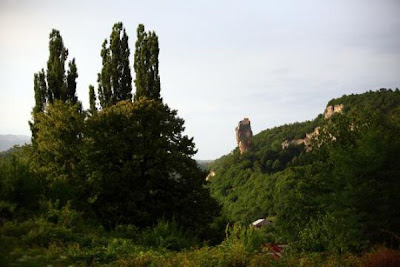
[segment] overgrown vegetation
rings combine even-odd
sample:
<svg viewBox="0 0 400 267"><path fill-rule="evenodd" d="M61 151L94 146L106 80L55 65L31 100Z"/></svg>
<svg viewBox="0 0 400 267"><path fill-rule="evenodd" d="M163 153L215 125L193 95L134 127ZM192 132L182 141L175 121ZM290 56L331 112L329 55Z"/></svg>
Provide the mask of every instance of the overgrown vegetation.
<svg viewBox="0 0 400 267"><path fill-rule="evenodd" d="M207 166L217 173L206 185L206 174L192 158L196 151L193 139L184 135L184 120L162 100L158 58L158 36L153 32L146 32L142 24L138 28L134 63L136 94L132 94L128 39L123 23L116 23L108 40L104 41L101 52L102 67L98 77L97 97L93 86L89 86L90 110L84 111L76 95L77 67L73 58L65 69L68 53L60 33L56 29L50 33L48 66L34 75L35 106L32 111L32 143L0 157L0 266L11 266L280 266L394 266L399 263L400 195L400 137L400 92L383 89L357 96L347 96L333 100L330 104L345 104L345 112L325 121L320 115L315 120L278 127L264 131L254 137L253 151L240 155L238 149ZM317 127L321 127L307 151L304 146L282 147L282 141L302 138ZM282 257L277 259L267 244L289 244ZM267 217L274 222L260 229L248 227L251 221Z"/></svg>
<svg viewBox="0 0 400 267"><path fill-rule="evenodd" d="M320 115L315 121L282 126L261 132L254 139L254 151L241 155L236 148L233 153L214 162L212 168L216 174L211 180L211 192L223 206L223 214L231 221L249 223L259 218L272 217L276 218L274 232L277 241L289 244L298 251L311 251L316 252L329 251L333 253L360 252L377 244L382 244L397 249L400 241L398 234L400 216L399 212L400 166L397 161L400 157L399 119L400 91L382 89L376 92L347 96L331 101L331 104L344 104L345 109L344 113L338 113L325 121ZM284 140L303 137L319 125L319 135L313 137L310 149L307 153L303 146L292 145L285 149L280 145Z"/></svg>

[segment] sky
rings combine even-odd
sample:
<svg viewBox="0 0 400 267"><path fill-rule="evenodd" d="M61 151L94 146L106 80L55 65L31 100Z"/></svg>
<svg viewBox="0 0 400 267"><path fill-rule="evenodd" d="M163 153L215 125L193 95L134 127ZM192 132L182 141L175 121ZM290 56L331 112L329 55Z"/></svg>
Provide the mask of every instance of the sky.
<svg viewBox="0 0 400 267"><path fill-rule="evenodd" d="M111 1L77 0L60 1L28 0L0 0L0 134L30 135L28 123L34 103L33 84L33 74L46 67L48 56L48 36L53 28L59 30L69 51L69 59L75 58L78 67L77 94L84 107L88 108L88 84L97 85L97 74L101 68L100 49L104 39L109 38L113 24L122 21L129 37L131 69L134 78L133 63L134 46L138 24L143 23L147 30L155 31L159 38L160 52L159 56L162 98L172 108L178 110L178 115L185 120L185 134L193 137L198 151L196 159L215 159L232 151L236 146L234 127L245 117L250 118L254 135L265 129L288 123L313 119L324 110L328 101L346 94L361 93L370 90L400 87L400 0L334 0L220 1L216 0L188 1L165 1L160 0L130 1L115 0Z"/></svg>

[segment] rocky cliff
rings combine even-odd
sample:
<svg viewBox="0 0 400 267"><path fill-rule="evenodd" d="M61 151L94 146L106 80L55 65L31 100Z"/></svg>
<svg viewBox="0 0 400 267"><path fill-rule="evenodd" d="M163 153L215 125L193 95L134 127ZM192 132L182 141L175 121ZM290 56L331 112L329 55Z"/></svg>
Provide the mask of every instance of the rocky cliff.
<svg viewBox="0 0 400 267"><path fill-rule="evenodd" d="M290 145L301 145L301 144L305 145L307 150L309 150L310 149L311 139L319 135L319 132L320 128L316 127L312 133L307 133L305 137L306 138L300 139L286 140L281 144L282 148L283 149L287 148ZM335 105L331 105L327 106L324 113L324 117L325 119L329 119L333 114L338 113L342 113L344 108L344 104L339 104Z"/></svg>
<svg viewBox="0 0 400 267"><path fill-rule="evenodd" d="M343 104L339 104L337 105L333 105L327 106L326 110L325 108L324 117L325 119L329 119L334 113L342 112L344 107L344 105Z"/></svg>
<svg viewBox="0 0 400 267"><path fill-rule="evenodd" d="M247 118L245 118L239 122L237 127L235 128L236 136L237 143L241 154L246 152L250 150L252 145L252 140L253 134L251 128L250 120Z"/></svg>

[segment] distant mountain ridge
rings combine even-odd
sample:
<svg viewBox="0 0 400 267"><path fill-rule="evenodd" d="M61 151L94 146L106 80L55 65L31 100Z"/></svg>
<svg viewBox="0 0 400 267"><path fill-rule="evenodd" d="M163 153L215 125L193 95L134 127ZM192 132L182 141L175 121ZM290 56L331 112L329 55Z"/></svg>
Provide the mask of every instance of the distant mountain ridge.
<svg viewBox="0 0 400 267"><path fill-rule="evenodd" d="M29 144L31 141L31 137L27 135L16 135L9 134L5 135L0 135L0 151L5 151L11 148L16 145L20 145Z"/></svg>
<svg viewBox="0 0 400 267"><path fill-rule="evenodd" d="M208 171L211 163L214 161L212 160L196 160L197 163L200 168L205 171Z"/></svg>

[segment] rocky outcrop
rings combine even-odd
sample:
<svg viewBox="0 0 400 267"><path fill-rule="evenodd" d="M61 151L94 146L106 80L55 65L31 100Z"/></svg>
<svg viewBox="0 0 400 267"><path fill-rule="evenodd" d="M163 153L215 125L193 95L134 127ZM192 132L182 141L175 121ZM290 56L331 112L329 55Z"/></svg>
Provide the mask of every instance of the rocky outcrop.
<svg viewBox="0 0 400 267"><path fill-rule="evenodd" d="M324 113L324 117L325 119L329 119L334 113L342 112L344 107L344 105L342 104L336 104L338 105L333 105L327 106Z"/></svg>
<svg viewBox="0 0 400 267"><path fill-rule="evenodd" d="M245 118L239 122L237 127L235 128L236 136L237 143L240 150L241 155L242 154L249 151L251 149L252 145L252 140L253 134L251 128L250 120L247 118Z"/></svg>
<svg viewBox="0 0 400 267"><path fill-rule="evenodd" d="M320 127L316 127L312 133L307 133L305 137L306 138L301 139L285 140L281 145L283 150L291 145L302 145L306 146L306 149L309 150L311 143L311 139L319 135L319 131Z"/></svg>
<svg viewBox="0 0 400 267"><path fill-rule="evenodd" d="M208 181L213 177L216 175L214 171L210 171L206 178L206 181Z"/></svg>
<svg viewBox="0 0 400 267"><path fill-rule="evenodd" d="M281 144L282 150L290 146L288 145L300 145L302 144L306 146L306 150L308 151L312 148L310 148L311 143L311 139L319 135L319 133L320 127L316 127L312 133L307 133L305 138L301 139L286 140ZM344 105L342 104L336 104L338 105L333 105L327 106L324 113L324 117L325 119L329 119L333 114L338 113L342 113L344 109ZM331 138L334 140L334 137Z"/></svg>

